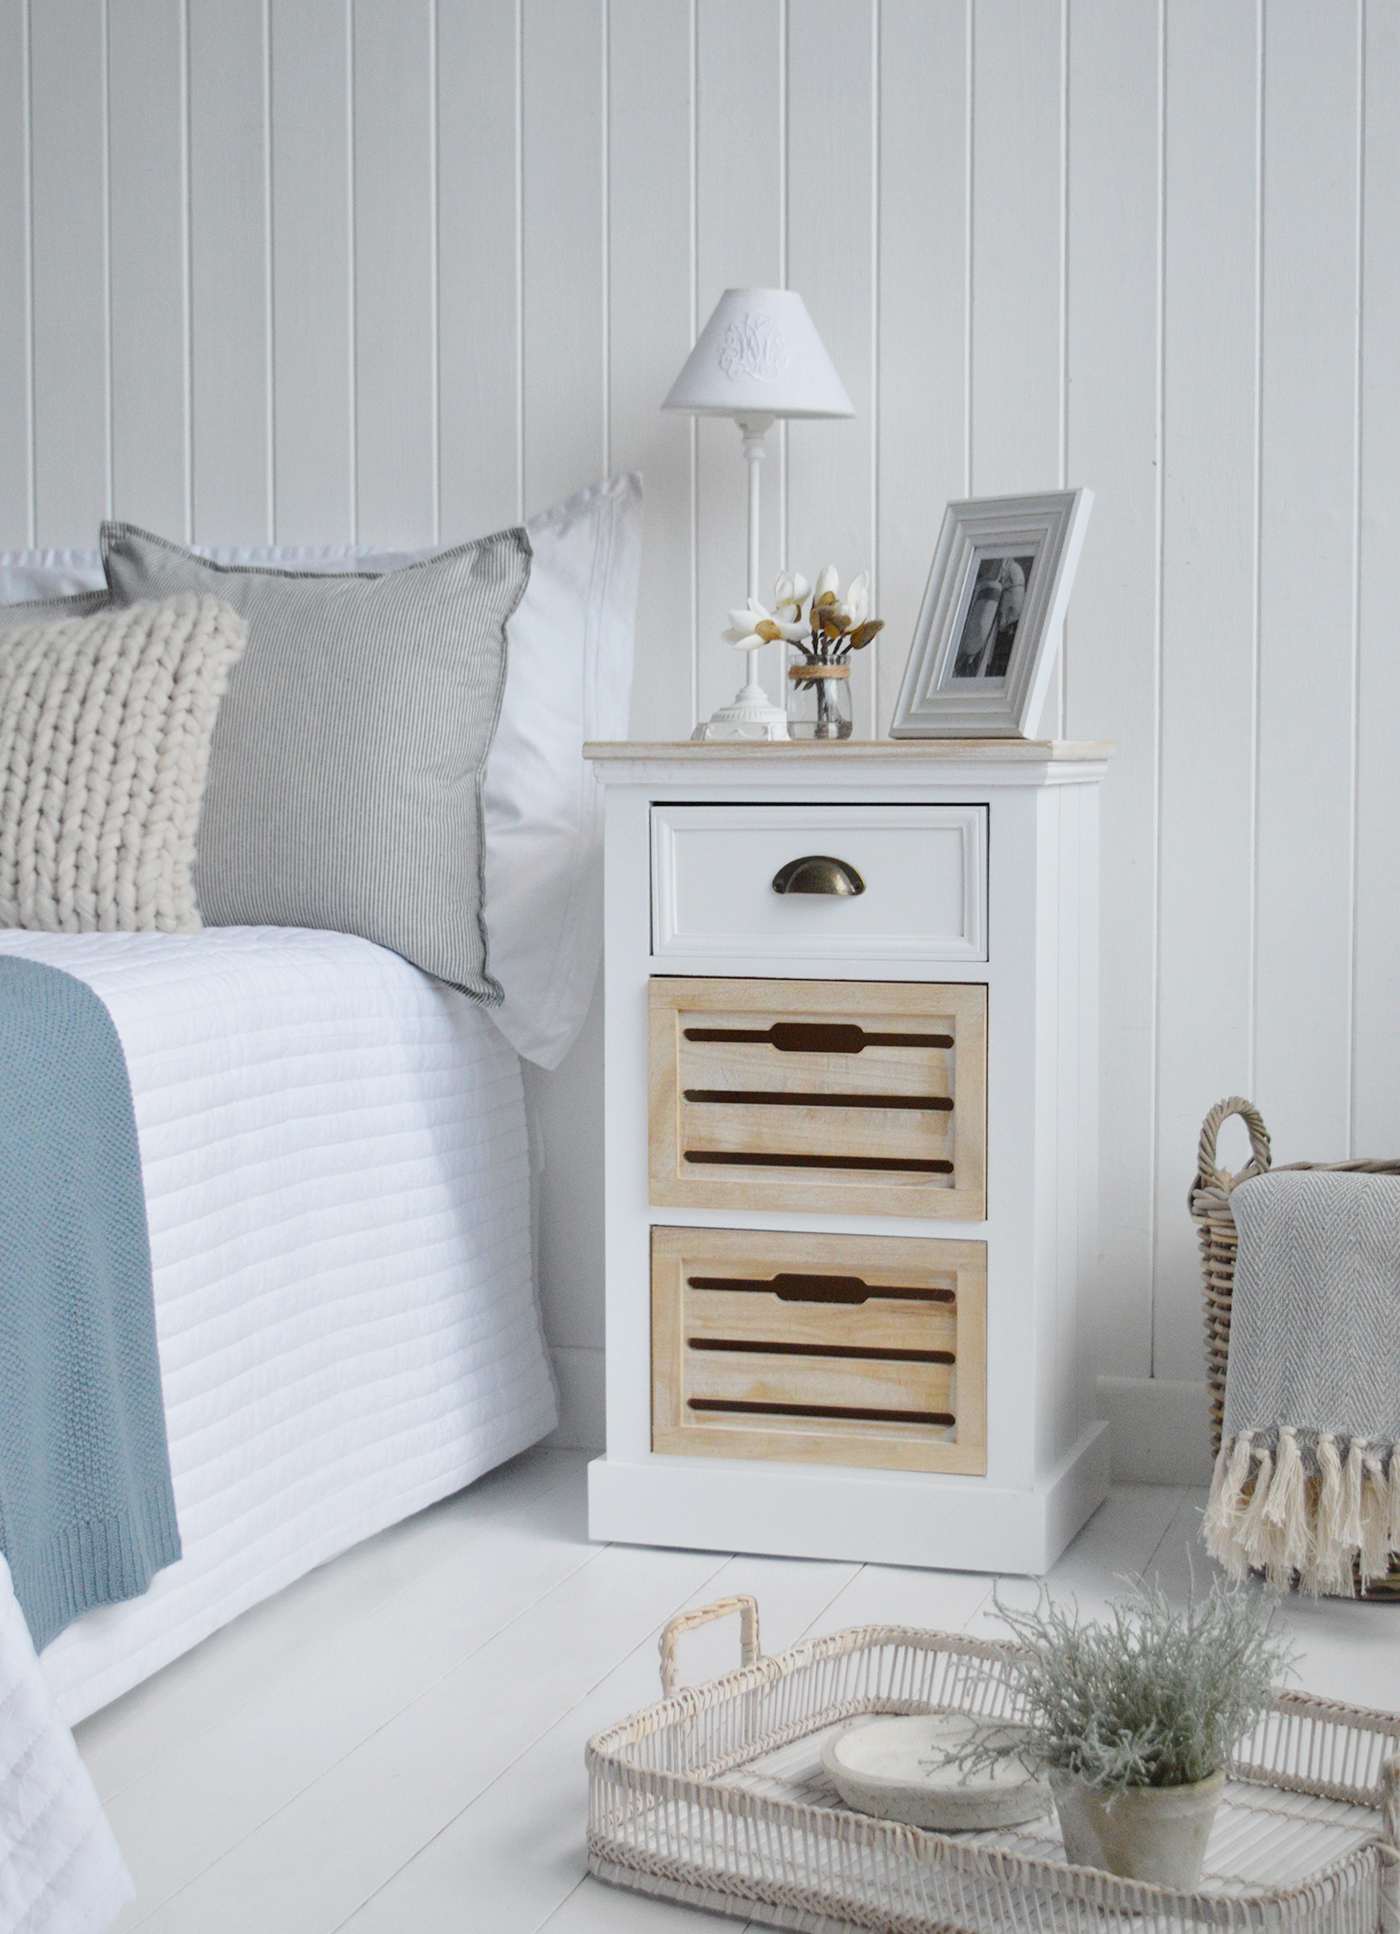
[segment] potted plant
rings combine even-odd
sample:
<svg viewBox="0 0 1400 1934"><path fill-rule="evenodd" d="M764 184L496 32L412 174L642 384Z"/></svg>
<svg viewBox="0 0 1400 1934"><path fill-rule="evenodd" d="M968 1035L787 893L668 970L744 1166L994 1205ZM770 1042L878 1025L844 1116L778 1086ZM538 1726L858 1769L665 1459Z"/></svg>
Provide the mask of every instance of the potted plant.
<svg viewBox="0 0 1400 1934"><path fill-rule="evenodd" d="M1048 1769L1069 1862L1184 1891L1196 1887L1231 1754L1270 1704L1276 1682L1292 1668L1293 1649L1273 1624L1274 1602L1262 1594L1217 1580L1207 1597L1175 1612L1160 1589L1140 1583L1099 1623L1044 1600L1029 1614L997 1608L1023 1649L1011 1659L1010 1674L1029 1726L1020 1751L1030 1763Z"/></svg>

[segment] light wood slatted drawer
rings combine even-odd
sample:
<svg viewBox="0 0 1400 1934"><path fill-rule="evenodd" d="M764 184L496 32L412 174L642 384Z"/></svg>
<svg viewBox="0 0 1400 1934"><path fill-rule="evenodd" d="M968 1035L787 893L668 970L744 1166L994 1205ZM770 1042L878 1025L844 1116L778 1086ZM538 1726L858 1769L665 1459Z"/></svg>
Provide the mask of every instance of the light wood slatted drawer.
<svg viewBox="0 0 1400 1934"><path fill-rule="evenodd" d="M659 1228L652 1231L653 1449L657 1452L985 1474L985 1244L948 1241Z"/></svg>
<svg viewBox="0 0 1400 1934"><path fill-rule="evenodd" d="M657 1205L984 1219L986 987L977 985L656 978L650 982L650 1200Z"/></svg>

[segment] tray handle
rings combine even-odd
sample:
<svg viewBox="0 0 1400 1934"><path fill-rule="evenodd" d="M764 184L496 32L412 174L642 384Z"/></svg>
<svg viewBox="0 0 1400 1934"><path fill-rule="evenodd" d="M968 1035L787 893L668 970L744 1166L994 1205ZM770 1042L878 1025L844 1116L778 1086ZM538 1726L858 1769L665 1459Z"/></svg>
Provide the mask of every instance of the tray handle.
<svg viewBox="0 0 1400 1934"><path fill-rule="evenodd" d="M1259 1110L1250 1102L1239 1096L1232 1096L1218 1103L1206 1117L1202 1128L1198 1152L1198 1173L1192 1189L1217 1189L1227 1196L1236 1183L1268 1171L1271 1165L1271 1148L1270 1137ZM1235 1176L1217 1166L1216 1151L1218 1132L1225 1121L1236 1114L1242 1118L1248 1130L1251 1148L1251 1161Z"/></svg>
<svg viewBox="0 0 1400 1934"><path fill-rule="evenodd" d="M663 1695L669 1696L674 1689L678 1669L676 1654L678 1638L686 1631L738 1612L741 1619L741 1663L745 1666L753 1664L760 1655L758 1603L752 1595L742 1594L720 1599L705 1606L677 1614L665 1624L660 1639L660 1670Z"/></svg>

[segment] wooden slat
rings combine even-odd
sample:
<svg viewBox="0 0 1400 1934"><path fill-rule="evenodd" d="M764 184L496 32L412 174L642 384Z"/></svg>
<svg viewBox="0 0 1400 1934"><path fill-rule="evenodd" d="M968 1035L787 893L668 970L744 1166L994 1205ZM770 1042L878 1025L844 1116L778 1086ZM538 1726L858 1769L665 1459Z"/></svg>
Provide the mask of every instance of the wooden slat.
<svg viewBox="0 0 1400 1934"><path fill-rule="evenodd" d="M284 544L344 543L355 538L354 350L350 93L350 0L300 0L271 8L272 76L272 189L274 364L274 452L276 540Z"/></svg>
<svg viewBox="0 0 1400 1934"><path fill-rule="evenodd" d="M978 496L1049 490L1061 483L1063 232L1063 0L978 0L974 12L972 207L972 491Z"/></svg>
<svg viewBox="0 0 1400 1934"><path fill-rule="evenodd" d="M182 0L108 0L109 64L109 198L110 202L113 489L114 514L179 540L191 537L188 480L188 216L185 172L184 93L188 68Z"/></svg>
<svg viewBox="0 0 1400 1934"><path fill-rule="evenodd" d="M980 1218L984 1214L985 1124L985 989L979 986L660 979L651 981L650 1104L651 1201L659 1205L784 1208ZM774 1023L808 1020L859 1025L867 1031L951 1036L954 1049L865 1047L859 1054L786 1053L765 1041L693 1041L685 1031L763 1032ZM814 1092L953 1099L952 1110L874 1106L811 1106L686 1100L696 1090L708 1093ZM718 1163L686 1159L707 1153L800 1158L783 1163ZM853 1165L866 1162L901 1165L877 1169ZM838 1157L827 1167L807 1158Z"/></svg>
<svg viewBox="0 0 1400 1934"><path fill-rule="evenodd" d="M697 173L695 275L696 327L702 327L726 287L787 287L784 223L784 87L788 9L783 0L695 0L696 86L694 101ZM698 486L695 522L697 593L696 677L699 719L732 699L743 678L743 661L721 640L729 609L744 602L746 580L746 500L741 441L732 420L699 418L695 425ZM782 552L785 432L775 425L763 467L760 596L770 595ZM779 651L773 646L761 655L761 675L771 696L777 695Z"/></svg>
<svg viewBox="0 0 1400 1934"><path fill-rule="evenodd" d="M693 1274L768 1277L783 1273L859 1278L875 1289L885 1285L920 1286L942 1290L956 1288L960 1272L982 1265L985 1244L946 1238L870 1238L840 1235L806 1235L780 1231L658 1228L652 1232L660 1253L693 1259Z"/></svg>
<svg viewBox="0 0 1400 1934"><path fill-rule="evenodd" d="M880 71L876 428L878 439L878 608L888 627L879 641L880 730L887 731L914 631L945 502L968 495L968 268L971 0L882 0L879 11Z"/></svg>
<svg viewBox="0 0 1400 1934"><path fill-rule="evenodd" d="M32 104L31 160L36 541L43 546L92 547L100 520L109 513L109 302L106 225L104 18L100 0L48 0L29 9Z"/></svg>
<svg viewBox="0 0 1400 1934"><path fill-rule="evenodd" d="M1172 0L1165 22L1165 156L1163 328L1162 639L1160 795L1155 824L1140 823L1134 841L1159 840L1157 1042L1144 1034L1154 1009L1137 973L1119 978L1103 953L1102 1282L1124 1287L1102 1301L1101 1368L1121 1376L1164 1376L1197 1381L1202 1373L1199 1264L1194 1231L1183 1216L1153 1215L1145 1192L1154 1142L1147 1097L1156 1083L1156 1200L1175 1201L1194 1122L1223 1094L1253 1095L1253 968L1256 813L1256 597L1258 405L1259 133L1262 9L1217 7L1212 0ZM1114 907L1127 851L1105 805L1104 940L1120 929L1124 911ZM1200 968L1210 960L1210 999L1201 1000ZM1216 130L1208 153L1194 132L1207 124ZM1212 703L1198 703L1203 680L1210 680Z"/></svg>
<svg viewBox="0 0 1400 1934"><path fill-rule="evenodd" d="M190 114L192 467L194 537L199 543L237 545L272 541L270 397L271 360L268 268L268 86L262 9L241 0L200 0L188 13Z"/></svg>
<svg viewBox="0 0 1400 1934"><path fill-rule="evenodd" d="M872 397L876 394L875 340L872 332L874 127L877 6L844 0L805 0L793 16L788 43L788 286L801 291L855 409L849 420L792 423L788 430L788 508L792 561L811 578L828 561L836 564L843 586L858 572L875 566ZM856 735L873 736L873 686L883 638L855 658L851 683ZM839 134L829 114L816 105L840 91Z"/></svg>
<svg viewBox="0 0 1400 1934"><path fill-rule="evenodd" d="M679 1112L678 1143L682 1161L692 1153L725 1151L746 1154L802 1154L896 1161L950 1161L953 1157L948 1115L905 1110L748 1106L720 1103L699 1105L682 1102Z"/></svg>
<svg viewBox="0 0 1400 1934"><path fill-rule="evenodd" d="M1065 19L1069 0L976 0L973 18L971 396L971 491L976 497L1053 490L1069 481L1064 474L1065 328ZM1040 720L1031 722L1036 735L1061 737L1064 654L1057 662Z"/></svg>
<svg viewBox="0 0 1400 1934"><path fill-rule="evenodd" d="M952 1376L950 1366L869 1359L805 1358L782 1354L767 1356L687 1349L685 1364L685 1404L696 1398L735 1401L951 1414Z"/></svg>
<svg viewBox="0 0 1400 1934"><path fill-rule="evenodd" d="M435 301L434 90L431 0L356 0L354 12L354 238L356 337L357 528L363 542L421 548L437 540Z"/></svg>
<svg viewBox="0 0 1400 1934"><path fill-rule="evenodd" d="M1355 583L1359 262L1358 0L1337 0L1321 10L1303 0L1271 0L1265 14L1263 142L1262 362L1260 384L1260 569L1255 1010L1258 1050L1252 1094L1269 1123L1275 1146L1309 1158L1338 1159L1350 1154L1355 684ZM1305 781L1301 782L1299 746L1306 746Z"/></svg>
<svg viewBox="0 0 1400 1934"><path fill-rule="evenodd" d="M790 1302L764 1292L701 1290L686 1286L683 1295L683 1335L687 1347L695 1339L729 1339L838 1347L938 1351L955 1350L957 1340L957 1312L954 1304L871 1300L859 1306Z"/></svg>
<svg viewBox="0 0 1400 1934"><path fill-rule="evenodd" d="M690 114L693 42L689 8L656 5L654 0L609 0L609 143L609 408L612 468L641 470L645 478L646 518L637 614L637 638L644 641L649 673L635 682L631 732L683 737L692 727L695 569L692 541L694 510L692 459L693 420L657 408L692 348L693 193Z"/></svg>
<svg viewBox="0 0 1400 1934"><path fill-rule="evenodd" d="M605 326L605 211L601 157L604 152L604 12L602 0L521 0L523 55L523 265L525 510L531 515L600 477L607 462Z"/></svg>
<svg viewBox="0 0 1400 1934"><path fill-rule="evenodd" d="M1400 957L1400 898L1390 886L1400 875L1400 765L1393 752L1393 724L1400 701L1400 654L1396 653L1391 567L1400 549L1400 9L1371 7L1367 12L1362 327L1361 573L1359 623L1358 828L1358 893L1353 1145L1360 1153L1383 1153L1400 1149L1400 1031L1395 1028L1395 960Z"/></svg>
<svg viewBox="0 0 1400 1934"><path fill-rule="evenodd" d="M520 515L519 434L520 321L517 274L519 118L515 0L473 0L469 6L439 7L437 17L437 104L439 143L438 293L440 536L446 544L512 524Z"/></svg>
<svg viewBox="0 0 1400 1934"><path fill-rule="evenodd" d="M679 1019L682 1086L703 1088L780 1089L796 1093L818 1089L867 1094L948 1097L953 1091L950 1050L864 1047L859 1054L832 1055L785 1052L765 1042L701 1042L683 1038L687 1025L739 1028L756 1025L751 1017L719 1014L692 1016L682 1012ZM773 1003L775 1009L782 1005L780 996Z"/></svg>
<svg viewBox="0 0 1400 1934"><path fill-rule="evenodd" d="M782 1232L654 1228L652 1234L653 1448L663 1454L734 1456L900 1469L985 1473L985 1244L953 1241L805 1235ZM765 1292L699 1290L690 1286L695 1277L767 1280L778 1274L858 1277L868 1283L954 1291L954 1303L908 1303L874 1298L862 1305L785 1303ZM833 1347L944 1350L956 1358L952 1365L691 1349L691 1338L823 1344ZM690 1398L846 1409L923 1411L956 1418L954 1426L758 1412L695 1411Z"/></svg>
<svg viewBox="0 0 1400 1934"><path fill-rule="evenodd" d="M1115 1292L1104 1298L1100 1367L1145 1377L1150 1371L1150 1242L1153 1234L1153 1080L1172 1081L1180 1063L1192 1065L1193 1041L1181 1037L1170 1055L1158 1056L1153 1020L1157 961L1170 953L1179 929L1156 915L1155 867L1142 861L1158 844L1159 692L1169 692L1198 744L1234 720L1213 703L1209 719L1191 701L1222 643L1205 585L1221 590L1198 547L1188 539L1172 590L1183 589L1198 615L1180 649L1200 658L1200 668L1188 681L1165 674L1157 651L1159 490L1177 488L1177 468L1189 453L1191 488L1183 507L1194 524L1204 495L1235 530L1249 517L1253 481L1239 476L1240 411L1221 412L1220 372L1192 364L1166 379L1165 408L1219 436L1221 453L1208 444L1214 474L1202 474L1193 451L1178 457L1176 447L1165 479L1159 449L1160 55L1163 8L1079 0L1069 9L1069 150L1076 179L1090 184L1068 200L1067 479L1092 484L1096 496L1066 633L1068 730L1095 729L1110 719L1121 746L1104 779L1103 827L1105 877L1114 881L1103 908L1103 1279ZM1202 87L1222 102L1198 121L1182 110L1166 86L1168 110L1178 117L1165 154L1185 178L1193 223L1203 239L1226 229L1243 246L1228 263L1193 239L1171 258L1166 297L1205 345L1218 328L1233 381L1238 337L1250 311L1233 314L1239 289L1250 281L1252 206L1234 165L1247 148L1252 191L1253 103L1234 94L1240 40L1252 32L1255 15L1206 0L1168 8L1167 34L1181 32L1180 19L1195 13L1200 31L1199 57L1180 79L1187 94ZM1217 812L1223 794L1236 803L1249 764L1212 772L1208 762L1184 764L1185 792L1170 810L1162 808L1161 845L1173 840L1181 857L1199 855L1201 838L1216 849ZM1159 1202L1171 1201L1179 1184L1167 1180L1181 1165L1175 1138L1165 1142ZM1188 977L1198 1040L1212 1036L1195 971ZM1250 580L1222 550L1233 610ZM1185 1218L1162 1214L1158 1227L1190 1242ZM1204 145L1188 131L1218 125L1220 138ZM1180 1107L1180 1119L1205 1110L1192 1099ZM1234 909L1219 908L1219 927L1227 929ZM1221 192L1221 171L1228 165L1231 191ZM1218 831L1232 844L1239 822Z"/></svg>
<svg viewBox="0 0 1400 1934"><path fill-rule="evenodd" d="M28 228L27 8L13 1L0 8L0 261L8 265L0 280L0 447L7 459L0 467L0 548L18 548L31 542L31 477Z"/></svg>

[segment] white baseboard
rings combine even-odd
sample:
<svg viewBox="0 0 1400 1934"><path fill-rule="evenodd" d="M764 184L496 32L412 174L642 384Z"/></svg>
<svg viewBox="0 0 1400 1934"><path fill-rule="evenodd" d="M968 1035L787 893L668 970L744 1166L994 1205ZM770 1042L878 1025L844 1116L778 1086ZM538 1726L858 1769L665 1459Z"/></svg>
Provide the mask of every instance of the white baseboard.
<svg viewBox="0 0 1400 1934"><path fill-rule="evenodd" d="M1000 1574L1042 1575L1105 1497L1109 1482L1106 1429L1097 1421L1034 1490L1006 1490L974 1477L675 1455L634 1462L604 1457L589 1464L589 1535L594 1541Z"/></svg>
<svg viewBox="0 0 1400 1934"><path fill-rule="evenodd" d="M1114 1481L1171 1485L1208 1486L1212 1472L1209 1408L1205 1383L1101 1376L1097 1386L1099 1416L1109 1422L1111 1438L1111 1473Z"/></svg>
<svg viewBox="0 0 1400 1934"><path fill-rule="evenodd" d="M560 1396L560 1421L555 1431L544 1442L551 1447L599 1451L605 1446L604 1352L600 1349L562 1347L554 1346L550 1351Z"/></svg>

